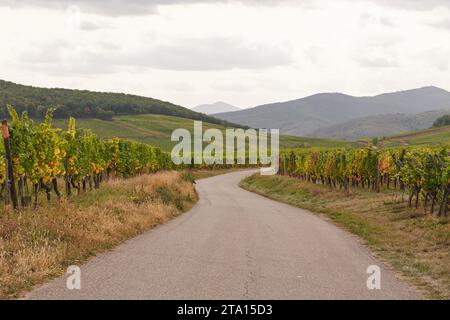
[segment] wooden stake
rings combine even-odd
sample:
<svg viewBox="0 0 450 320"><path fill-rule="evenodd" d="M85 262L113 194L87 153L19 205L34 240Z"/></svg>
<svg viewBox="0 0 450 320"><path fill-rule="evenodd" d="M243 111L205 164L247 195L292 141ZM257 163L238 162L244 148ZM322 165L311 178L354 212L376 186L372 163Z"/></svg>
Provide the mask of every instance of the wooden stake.
<svg viewBox="0 0 450 320"><path fill-rule="evenodd" d="M8 180L7 187L9 190L9 194L10 194L14 209L18 209L18 200L16 187L14 181L13 169L11 157L10 137L7 120L2 120L2 133L4 141L6 160L6 169L8 174L7 178ZM7 198L8 196L8 189L7 190ZM9 204L9 199L6 203Z"/></svg>

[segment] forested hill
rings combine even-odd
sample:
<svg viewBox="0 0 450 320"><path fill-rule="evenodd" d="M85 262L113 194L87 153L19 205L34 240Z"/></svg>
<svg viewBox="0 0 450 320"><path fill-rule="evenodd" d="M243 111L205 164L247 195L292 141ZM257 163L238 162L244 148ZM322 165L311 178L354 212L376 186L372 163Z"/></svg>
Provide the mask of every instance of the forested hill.
<svg viewBox="0 0 450 320"><path fill-rule="evenodd" d="M78 118L95 118L108 120L117 115L150 114L158 114L176 116L191 119L200 120L215 124L229 124L228 122L205 115L171 103L151 98L121 93L116 93L96 92L85 90L77 90L54 88L42 88L17 84L8 81L0 80L0 118L7 118L6 104L12 104L18 112L27 111L30 117L35 118L43 118L48 108L55 108L54 118L66 118L70 116Z"/></svg>

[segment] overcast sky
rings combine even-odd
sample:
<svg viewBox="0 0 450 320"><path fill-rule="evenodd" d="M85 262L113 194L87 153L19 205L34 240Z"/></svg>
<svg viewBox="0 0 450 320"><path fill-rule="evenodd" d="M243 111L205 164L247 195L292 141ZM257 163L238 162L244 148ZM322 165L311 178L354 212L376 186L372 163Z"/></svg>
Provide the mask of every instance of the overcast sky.
<svg viewBox="0 0 450 320"><path fill-rule="evenodd" d="M354 95L367 95L431 85L450 90L450 0L245 0L239 1L227 0L114 0L110 1L90 0L76 1L54 0L0 0L0 79L39 86L73 88L132 93L170 101L188 107L221 100L242 107L250 107L266 103L293 99L320 92L342 92Z"/></svg>

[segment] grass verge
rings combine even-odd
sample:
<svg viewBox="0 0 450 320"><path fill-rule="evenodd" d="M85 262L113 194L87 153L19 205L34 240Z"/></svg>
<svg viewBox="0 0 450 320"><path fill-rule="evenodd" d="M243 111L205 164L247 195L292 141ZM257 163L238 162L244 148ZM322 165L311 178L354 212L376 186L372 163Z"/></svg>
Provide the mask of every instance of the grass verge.
<svg viewBox="0 0 450 320"><path fill-rule="evenodd" d="M104 183L100 189L66 199L43 202L36 210L26 209L16 212L0 212L0 299L16 298L35 285L62 274L69 265L82 263L92 256L115 246L120 243L172 218L187 210L196 202L197 198L192 182L181 173L171 171L141 176L124 180L120 179Z"/></svg>
<svg viewBox="0 0 450 320"><path fill-rule="evenodd" d="M425 214L421 211L408 208L400 193L388 190L379 193L375 193L364 190L356 190L348 194L330 189L321 185L317 185L289 177L252 175L241 181L241 188L299 207L323 214L337 225L359 236L375 255L388 264L407 281L421 291L427 298L440 299L450 299L450 223L448 219L441 219Z"/></svg>

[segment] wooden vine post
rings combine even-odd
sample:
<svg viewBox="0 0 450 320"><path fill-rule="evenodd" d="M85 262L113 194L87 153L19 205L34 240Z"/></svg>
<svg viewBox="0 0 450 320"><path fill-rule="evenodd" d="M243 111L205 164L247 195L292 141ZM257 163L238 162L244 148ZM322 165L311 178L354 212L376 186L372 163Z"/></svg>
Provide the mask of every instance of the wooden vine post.
<svg viewBox="0 0 450 320"><path fill-rule="evenodd" d="M13 204L13 208L16 209L18 208L18 198L15 184L14 179L13 169L11 156L10 137L7 120L2 120L2 134L4 141L5 152L6 158L6 164L5 162L7 174L6 187L6 205L9 206L9 196Z"/></svg>
<svg viewBox="0 0 450 320"><path fill-rule="evenodd" d="M68 161L67 156L64 160L65 176L65 188L67 197L70 197L71 195L71 185L68 166Z"/></svg>

